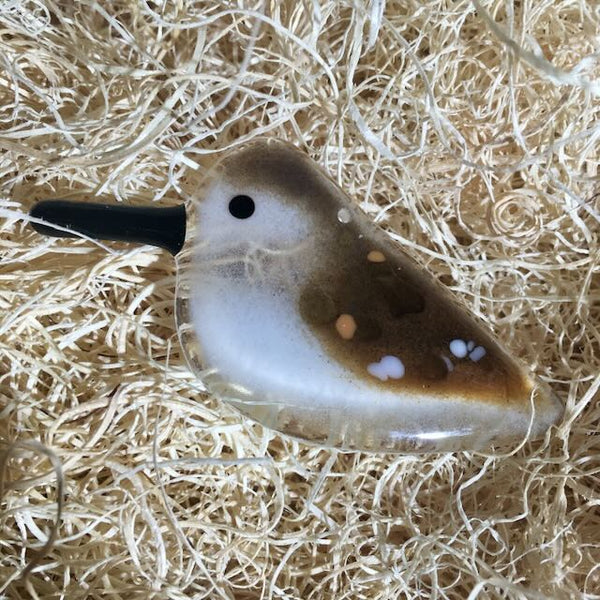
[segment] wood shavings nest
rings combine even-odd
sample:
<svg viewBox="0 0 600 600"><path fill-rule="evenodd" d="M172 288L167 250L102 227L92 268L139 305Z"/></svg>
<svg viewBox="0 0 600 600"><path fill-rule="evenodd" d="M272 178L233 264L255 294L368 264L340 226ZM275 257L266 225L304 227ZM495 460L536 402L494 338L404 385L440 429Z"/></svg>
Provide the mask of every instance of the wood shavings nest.
<svg viewBox="0 0 600 600"><path fill-rule="evenodd" d="M552 598L600 598L600 458L599 95L600 12L595 3L414 0L241 2L4 0L0 5L0 461L0 598L225 598L229 599ZM338 453L302 445L262 429L206 393L185 367L173 324L174 264L162 251L109 243L109 252L86 240L44 240L26 224L26 213L36 199L59 198L174 204L188 197L197 173L219 151L261 134L287 139L308 152L409 252L456 292L566 403L565 420L542 440L502 454L459 453L419 457Z"/></svg>

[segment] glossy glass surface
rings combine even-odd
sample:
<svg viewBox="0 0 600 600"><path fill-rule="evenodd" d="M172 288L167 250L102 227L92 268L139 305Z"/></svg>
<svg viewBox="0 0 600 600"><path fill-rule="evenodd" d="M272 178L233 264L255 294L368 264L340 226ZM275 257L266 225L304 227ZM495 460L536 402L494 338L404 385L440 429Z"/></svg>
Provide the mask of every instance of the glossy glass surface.
<svg viewBox="0 0 600 600"><path fill-rule="evenodd" d="M226 155L214 170L189 216L189 237L181 257L177 309L181 338L190 366L213 392L236 406L244 414L283 433L328 446L379 451L417 451L485 448L495 443L539 435L560 418L563 408L548 389L538 384L426 271L419 267L359 212L348 197L305 154L282 142L272 140L255 143Z"/></svg>

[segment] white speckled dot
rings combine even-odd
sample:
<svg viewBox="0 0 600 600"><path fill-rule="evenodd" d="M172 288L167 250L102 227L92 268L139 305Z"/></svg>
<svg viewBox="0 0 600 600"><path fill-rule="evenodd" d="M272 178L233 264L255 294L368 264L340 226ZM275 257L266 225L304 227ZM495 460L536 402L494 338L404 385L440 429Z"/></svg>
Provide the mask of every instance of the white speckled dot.
<svg viewBox="0 0 600 600"><path fill-rule="evenodd" d="M470 352L469 357L472 361L476 362L478 361L486 355L486 351L484 347L480 346L477 346Z"/></svg>
<svg viewBox="0 0 600 600"><path fill-rule="evenodd" d="M452 362L447 356L443 355L441 355L441 357L445 364L448 370L448 372L452 372L454 370L454 366Z"/></svg>
<svg viewBox="0 0 600 600"><path fill-rule="evenodd" d="M467 345L464 340L459 339L455 339L450 342L449 347L450 351L454 356L458 358L462 358L466 357L468 352Z"/></svg>
<svg viewBox="0 0 600 600"><path fill-rule="evenodd" d="M338 219L340 223L346 224L350 222L351 220L351 214L349 210L345 208L343 208L338 211L337 216Z"/></svg>
<svg viewBox="0 0 600 600"><path fill-rule="evenodd" d="M373 363L369 364L367 370L373 376L385 382L388 378L393 379L399 379L403 377L405 372L404 366L401 360L394 356L386 355L377 363Z"/></svg>

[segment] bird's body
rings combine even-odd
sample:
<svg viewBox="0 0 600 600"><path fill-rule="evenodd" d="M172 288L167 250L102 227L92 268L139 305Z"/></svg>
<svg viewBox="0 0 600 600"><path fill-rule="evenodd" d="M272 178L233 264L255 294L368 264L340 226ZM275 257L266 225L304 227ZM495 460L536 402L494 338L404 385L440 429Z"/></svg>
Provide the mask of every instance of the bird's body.
<svg viewBox="0 0 600 600"><path fill-rule="evenodd" d="M187 243L187 261L178 308L183 343L193 368L201 373L209 388L235 404L242 412L273 428L304 439L344 448L403 451L475 448L528 434L538 435L559 418L563 409L550 392L540 386L534 395L535 380L503 350L494 338L467 314L429 274L410 259L356 209L346 195L300 151L272 139L253 144L226 156L216 167L192 218L193 237Z"/></svg>

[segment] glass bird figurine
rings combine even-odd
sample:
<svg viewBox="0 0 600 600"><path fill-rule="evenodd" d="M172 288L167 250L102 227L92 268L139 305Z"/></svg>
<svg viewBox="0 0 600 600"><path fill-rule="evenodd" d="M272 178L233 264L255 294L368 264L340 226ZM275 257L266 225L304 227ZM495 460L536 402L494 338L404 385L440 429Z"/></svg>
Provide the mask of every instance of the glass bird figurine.
<svg viewBox="0 0 600 600"><path fill-rule="evenodd" d="M208 389L263 425L304 441L341 449L389 452L417 452L479 449L539 436L562 417L563 408L555 395L504 350L498 340L460 307L450 293L356 209L346 194L300 150L278 140L260 140L227 153L210 171L200 198L188 208L144 208L52 200L40 201L31 212L37 232L57 236L82 234L97 238L149 243L168 249L178 260L176 315L181 343L191 369L202 379Z"/></svg>

